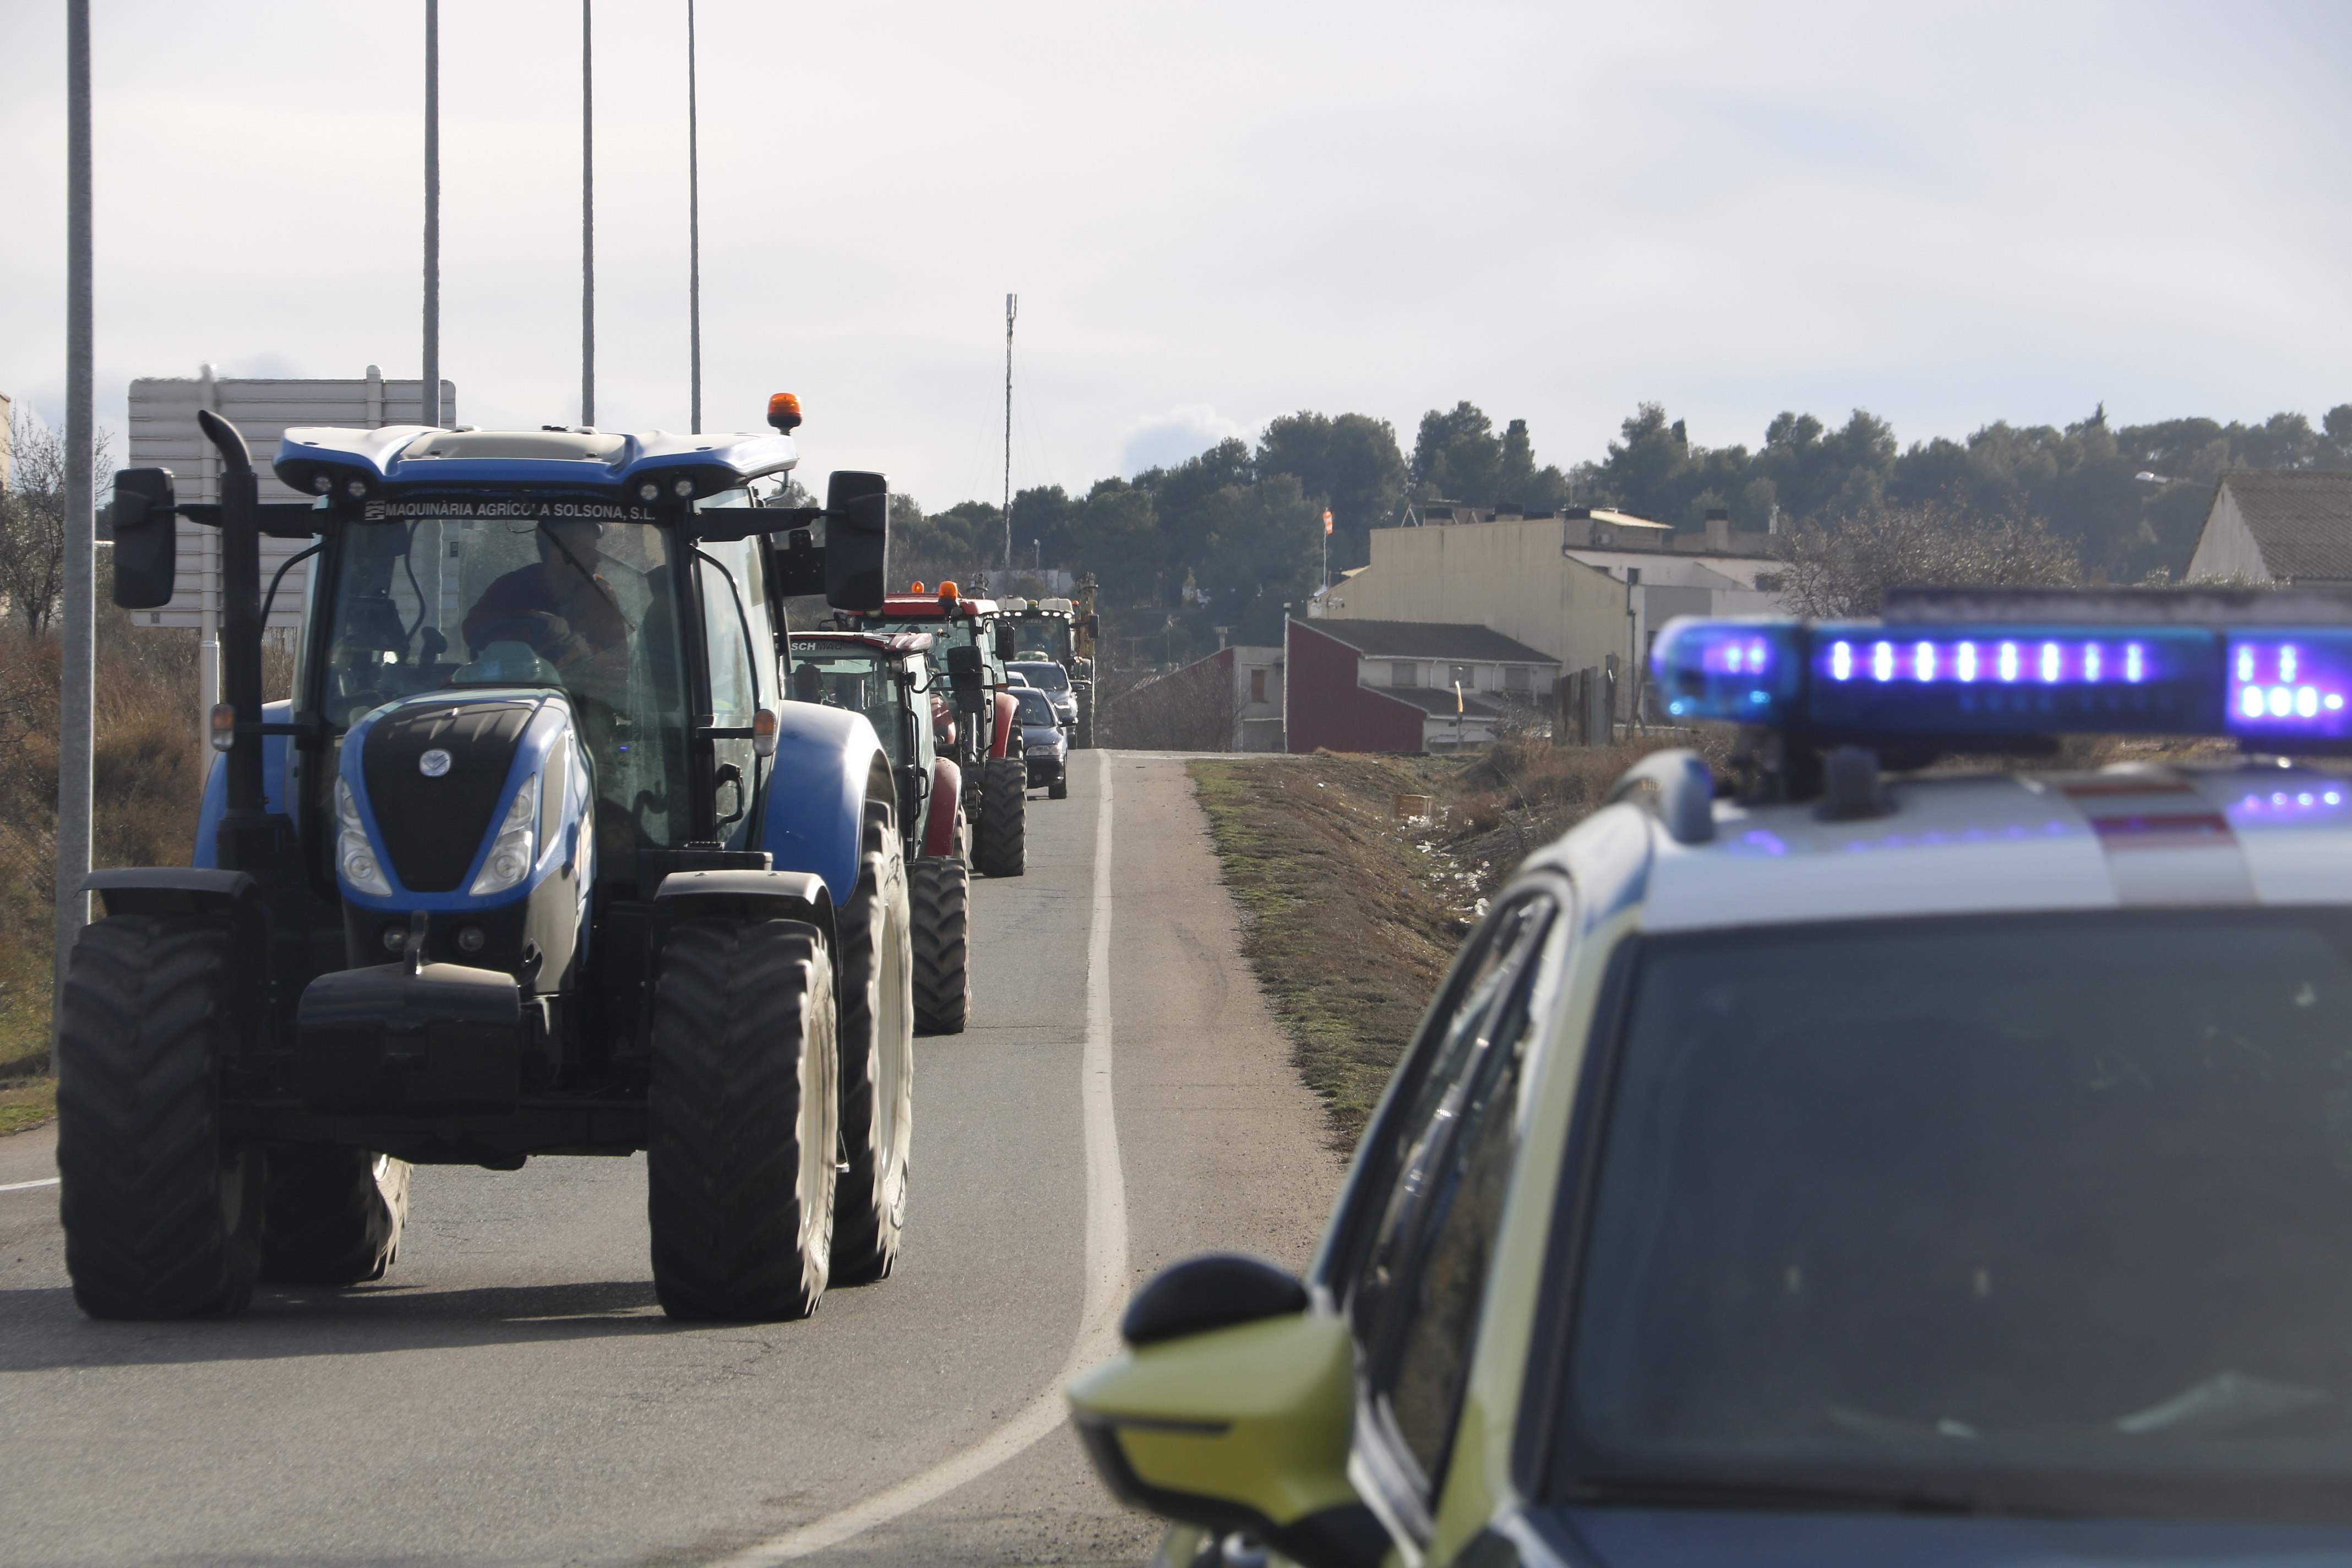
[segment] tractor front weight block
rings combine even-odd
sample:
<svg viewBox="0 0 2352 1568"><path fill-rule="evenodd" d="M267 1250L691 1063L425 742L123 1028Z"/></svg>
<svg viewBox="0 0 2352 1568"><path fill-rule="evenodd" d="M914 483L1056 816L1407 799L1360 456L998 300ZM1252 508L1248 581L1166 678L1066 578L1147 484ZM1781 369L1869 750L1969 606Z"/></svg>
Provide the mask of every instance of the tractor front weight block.
<svg viewBox="0 0 2352 1568"><path fill-rule="evenodd" d="M303 990L298 1012L297 1088L304 1102L316 1110L410 1110L511 1106L518 1098L527 1036L519 983L509 974L457 964L395 963L320 974Z"/></svg>

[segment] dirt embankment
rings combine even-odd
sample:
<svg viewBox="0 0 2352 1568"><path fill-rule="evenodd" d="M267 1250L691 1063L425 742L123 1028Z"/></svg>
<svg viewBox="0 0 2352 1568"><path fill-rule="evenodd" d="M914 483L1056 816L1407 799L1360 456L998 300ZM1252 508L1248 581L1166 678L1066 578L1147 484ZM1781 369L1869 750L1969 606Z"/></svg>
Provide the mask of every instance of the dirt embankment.
<svg viewBox="0 0 2352 1568"><path fill-rule="evenodd" d="M1337 1146L1352 1146L1465 935L1518 863L1600 805L1610 784L1651 747L1563 748L1506 743L1473 758L1342 755L1207 757L1191 764L1228 884L1245 917L1244 951L1292 1039L1297 1067L1325 1103ZM1423 796L1426 815L1399 817L1398 795Z"/></svg>

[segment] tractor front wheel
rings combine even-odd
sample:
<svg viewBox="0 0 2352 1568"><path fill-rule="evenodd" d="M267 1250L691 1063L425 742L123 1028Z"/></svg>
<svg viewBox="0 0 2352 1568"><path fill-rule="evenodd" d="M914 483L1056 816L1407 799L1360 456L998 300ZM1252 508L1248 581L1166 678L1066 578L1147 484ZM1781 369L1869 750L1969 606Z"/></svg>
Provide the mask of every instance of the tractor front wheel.
<svg viewBox="0 0 2352 1568"><path fill-rule="evenodd" d="M264 1156L257 1149L233 1146L222 1137L219 1102L220 1070L232 1034L234 984L229 931L217 921L116 916L86 927L70 953L59 1023L57 1156L67 1265L77 1303L98 1319L164 1319L234 1313L247 1306L255 1281L262 1234Z"/></svg>
<svg viewBox="0 0 2352 1568"><path fill-rule="evenodd" d="M988 877L1016 877L1025 872L1025 812L1027 780L1025 762L1016 757L992 758L983 765L982 786L982 802L974 856L975 868Z"/></svg>
<svg viewBox="0 0 2352 1568"><path fill-rule="evenodd" d="M904 851L888 806L876 802L867 806L856 889L839 914L841 1094L840 1133L845 1158L836 1186L832 1273L835 1284L865 1283L888 1276L898 1254L905 1219L911 1135L914 1013L908 889Z"/></svg>
<svg viewBox="0 0 2352 1568"><path fill-rule="evenodd" d="M693 921L673 927L663 944L655 994L648 1097L648 1207L656 1292L668 1316L684 1320L761 1321L803 1317L815 1310L828 1282L838 1132L836 1024L832 958L822 931L802 921Z"/></svg>
<svg viewBox="0 0 2352 1568"><path fill-rule="evenodd" d="M911 867L909 876L914 957L914 1007L917 1030L927 1035L962 1033L971 1012L969 956L970 868L960 860L944 857L919 858Z"/></svg>

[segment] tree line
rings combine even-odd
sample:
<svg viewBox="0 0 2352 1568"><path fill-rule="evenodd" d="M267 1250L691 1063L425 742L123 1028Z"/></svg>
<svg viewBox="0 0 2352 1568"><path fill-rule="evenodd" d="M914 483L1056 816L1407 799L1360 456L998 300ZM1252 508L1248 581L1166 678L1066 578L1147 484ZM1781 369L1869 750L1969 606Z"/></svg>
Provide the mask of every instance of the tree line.
<svg viewBox="0 0 2352 1568"><path fill-rule="evenodd" d="M1055 484L1019 491L1013 505L1015 558L1096 574L1107 627L1145 658L1171 661L1213 648L1220 626L1233 641L1278 641L1284 605L1302 603L1315 584L1323 510L1331 511L1330 567L1336 573L1368 562L1370 531L1402 522L1409 503L1441 500L1540 513L1571 505L1610 506L1686 530L1699 528L1709 508L1727 508L1736 529L1819 541L1894 511L1934 515L1958 528L2031 525L2061 543L2088 580L2126 584L2186 567L2217 476L2230 468L2352 468L2352 403L2328 409L2315 427L2305 414L2282 412L2256 424L2191 417L2113 426L2102 407L2064 426L1989 424L1968 437L1901 443L1889 423L1858 408L1834 427L1813 415L1785 411L1768 424L1759 445L1700 446L1662 404L1642 403L1597 460L1540 466L1526 420L1495 421L1466 400L1423 415L1408 453L1390 422L1369 415L1302 412L1272 420L1254 445L1230 438L1181 463L1097 481L1079 494ZM927 515L910 497L893 497L898 556L932 574L979 572L1003 560L1003 518L996 504L971 500Z"/></svg>

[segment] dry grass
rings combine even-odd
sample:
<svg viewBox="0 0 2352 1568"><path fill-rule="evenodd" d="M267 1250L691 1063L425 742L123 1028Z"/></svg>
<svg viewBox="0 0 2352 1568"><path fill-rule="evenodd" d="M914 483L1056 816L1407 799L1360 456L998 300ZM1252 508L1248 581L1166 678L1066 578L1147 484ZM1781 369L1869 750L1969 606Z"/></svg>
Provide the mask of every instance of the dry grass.
<svg viewBox="0 0 2352 1568"><path fill-rule="evenodd" d="M58 722L58 640L10 628L0 631L0 1131L47 1104L47 1089L34 1079L46 1070L49 1026ZM125 616L101 612L96 715L94 862L100 866L185 863L190 852L201 778L195 731L195 646L192 634L131 630Z"/></svg>
<svg viewBox="0 0 2352 1568"><path fill-rule="evenodd" d="M1431 759L1319 754L1297 757L1256 755L1194 762L1191 767L1229 887L1244 915L1244 948L1292 1043L1297 1068L1325 1104L1336 1145L1352 1146L1475 912L1476 895L1433 837L1430 824L1394 822L1391 797L1400 793L1434 794L1459 765Z"/></svg>

